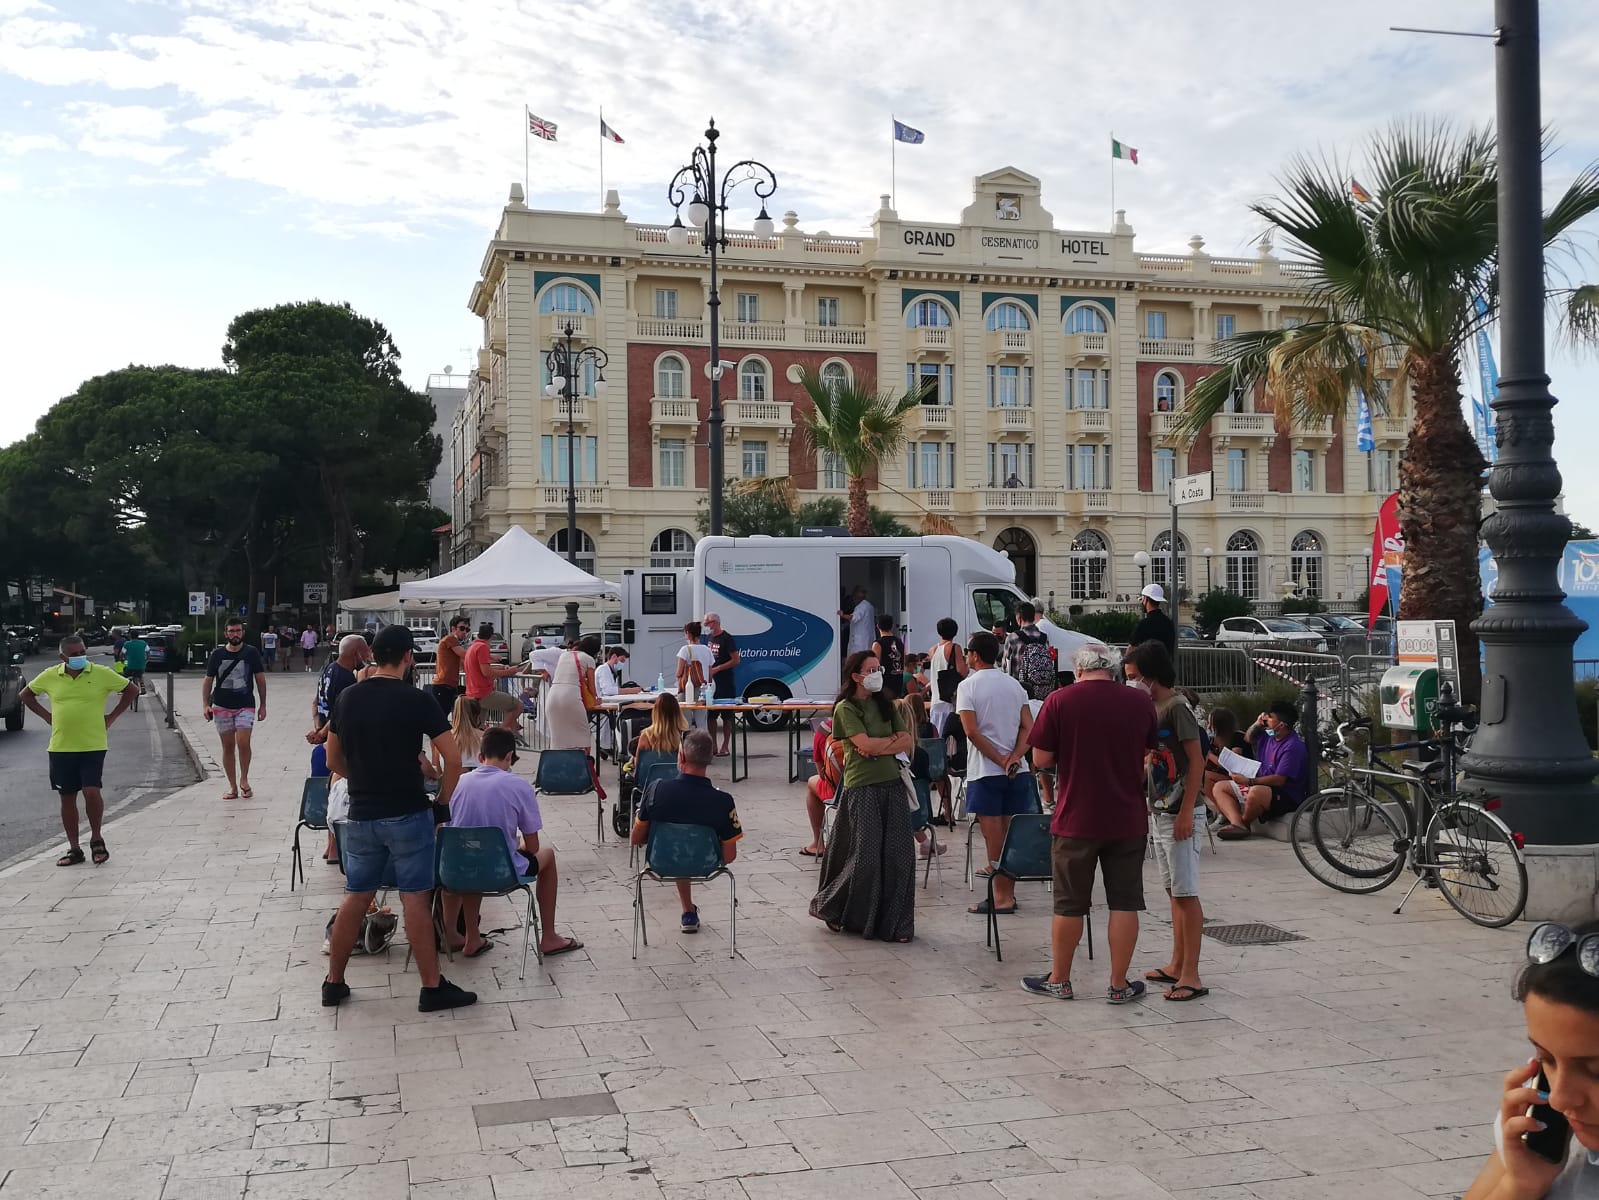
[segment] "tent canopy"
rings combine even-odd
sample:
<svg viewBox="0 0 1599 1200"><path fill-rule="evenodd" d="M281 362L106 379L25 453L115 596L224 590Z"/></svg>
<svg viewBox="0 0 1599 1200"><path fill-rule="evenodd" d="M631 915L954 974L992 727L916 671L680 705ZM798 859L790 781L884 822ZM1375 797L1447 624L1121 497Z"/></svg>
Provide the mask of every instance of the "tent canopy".
<svg viewBox="0 0 1599 1200"><path fill-rule="evenodd" d="M387 612L397 611L403 608L421 611L438 609L439 605L435 602L419 601L408 599L403 599L399 590L343 599L338 602L339 611L352 613Z"/></svg>
<svg viewBox="0 0 1599 1200"><path fill-rule="evenodd" d="M475 601L509 603L524 601L565 600L616 598L619 594L618 585L595 577L572 564L540 542L519 525L513 525L496 542L476 558L458 568L437 577L402 584L399 590L400 600L463 603Z"/></svg>

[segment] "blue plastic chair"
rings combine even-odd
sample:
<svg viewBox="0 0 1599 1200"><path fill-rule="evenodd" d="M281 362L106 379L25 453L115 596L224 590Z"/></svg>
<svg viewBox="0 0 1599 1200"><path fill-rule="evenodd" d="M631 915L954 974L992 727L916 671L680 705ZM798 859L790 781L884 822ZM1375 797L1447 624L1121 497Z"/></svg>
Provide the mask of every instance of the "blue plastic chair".
<svg viewBox="0 0 1599 1200"><path fill-rule="evenodd" d="M516 891L525 892L527 900L519 980L524 979L529 944L538 916L533 886L536 881L536 862L533 874L523 875L519 873L503 831L495 827L458 827L446 825L438 830L435 853L435 874L439 887L453 893L486 896L507 896ZM542 950L535 944L534 948L539 964L543 961Z"/></svg>
<svg viewBox="0 0 1599 1200"><path fill-rule="evenodd" d="M637 958L640 939L648 946L642 884L646 876L660 882L678 881L707 882L719 876L727 876L731 887L730 957L736 957L736 924L737 908L736 881L723 859L721 842L710 826L662 822L651 824L645 849L645 865L634 877L634 934L633 957Z"/></svg>
<svg viewBox="0 0 1599 1200"><path fill-rule="evenodd" d="M1012 818L995 872L989 876L987 892L987 931L984 944L994 946L997 961L1002 961L998 916L994 911L994 875L1002 874L1015 882L1049 882L1053 881L1051 818L1043 813L1017 815ZM1085 914L1087 929L1089 960L1094 958L1092 921L1091 914Z"/></svg>
<svg viewBox="0 0 1599 1200"><path fill-rule="evenodd" d="M301 882L305 880L300 839L300 831L305 828L324 832L328 827L327 814L331 779L327 776L306 778L303 783L298 822L294 830L291 866L291 893L295 887L295 876L297 872Z"/></svg>
<svg viewBox="0 0 1599 1200"><path fill-rule="evenodd" d="M644 798L654 786L662 782L680 777L680 772L675 754L668 760L658 760L651 763L647 769L638 776L638 797L640 808ZM636 866L639 847L630 845L629 866L630 871ZM636 820L638 808L632 815Z"/></svg>
<svg viewBox="0 0 1599 1200"><path fill-rule="evenodd" d="M973 837L978 827L978 821L974 818L969 822L965 856L964 875L970 890L975 890ZM1031 770L1024 774L1030 794L1030 801L1026 811L1032 815L1042 812L1042 802L1038 787L1036 776Z"/></svg>
<svg viewBox="0 0 1599 1200"><path fill-rule="evenodd" d="M587 751L583 749L549 749L540 752L533 784L540 795L572 795L595 794L597 806L597 841L604 842L604 798L600 796L594 782L594 773Z"/></svg>
<svg viewBox="0 0 1599 1200"><path fill-rule="evenodd" d="M934 865L937 865L942 886L942 869L940 847L935 826L932 819L931 790L929 781L921 778L912 778L918 802L918 809L912 816L913 833L926 830L929 840L929 852L924 873L924 890L928 885Z"/></svg>
<svg viewBox="0 0 1599 1200"><path fill-rule="evenodd" d="M918 738L918 746L927 754L929 778L931 782L939 782L947 778L948 770L947 745L944 738Z"/></svg>

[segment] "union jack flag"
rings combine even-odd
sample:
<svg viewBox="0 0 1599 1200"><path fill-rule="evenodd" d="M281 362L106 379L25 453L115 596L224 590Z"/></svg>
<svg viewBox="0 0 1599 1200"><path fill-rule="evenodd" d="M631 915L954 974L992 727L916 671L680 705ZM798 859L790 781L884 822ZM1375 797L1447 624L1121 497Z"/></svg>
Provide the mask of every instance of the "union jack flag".
<svg viewBox="0 0 1599 1200"><path fill-rule="evenodd" d="M529 131L532 135L551 142L557 141L557 124L534 115L530 110L527 112Z"/></svg>

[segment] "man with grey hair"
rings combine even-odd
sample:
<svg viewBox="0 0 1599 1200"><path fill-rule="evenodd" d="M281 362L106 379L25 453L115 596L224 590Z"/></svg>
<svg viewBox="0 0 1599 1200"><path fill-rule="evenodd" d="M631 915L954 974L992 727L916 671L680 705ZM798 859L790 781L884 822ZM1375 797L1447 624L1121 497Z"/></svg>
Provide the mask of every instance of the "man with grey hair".
<svg viewBox="0 0 1599 1200"><path fill-rule="evenodd" d="M1051 933L1052 967L1048 974L1022 978L1021 988L1035 995L1072 999L1071 969L1089 906L1096 864L1100 869L1109 910L1110 977L1106 1001L1118 1005L1144 996L1146 984L1127 975L1138 937L1139 913L1144 907L1142 871L1149 828L1144 785L1145 757L1160 744L1155 708L1147 691L1121 685L1113 678L1121 657L1102 643L1088 643L1074 652L1075 685L1052 692L1033 724L1030 735L1035 767L1058 769L1058 797L1052 820L1054 909Z"/></svg>
<svg viewBox="0 0 1599 1200"><path fill-rule="evenodd" d="M83 638L75 635L63 638L58 649L62 664L42 671L22 689L21 701L52 729L48 747L50 785L58 793L62 823L69 843L69 851L56 862L58 866L79 865L86 860L79 843L78 792L83 792L91 834L90 844L94 863L100 866L109 856L101 832L104 804L101 790L104 759L108 748L108 730L138 695L138 683L101 664L90 664ZM119 694L118 704L107 714L105 700L113 694ZM40 704L38 697L50 699L49 709Z"/></svg>
<svg viewBox="0 0 1599 1200"><path fill-rule="evenodd" d="M678 755L679 778L654 782L643 796L631 833L630 843L641 846L647 844L651 821L709 826L720 840L723 862L732 862L736 857L738 841L742 833L734 799L730 794L714 787L706 773L715 753L712 734L693 728L684 735ZM676 884L682 908L681 929L686 934L698 933L699 920L689 880L677 880Z"/></svg>
<svg viewBox="0 0 1599 1200"><path fill-rule="evenodd" d="M724 629L718 612L707 612L701 622L704 643L714 652L710 674L714 697L718 702L736 699L738 694L735 679L735 670L741 659L735 639ZM719 756L729 756L735 716L730 712L708 714L708 726L714 736L719 722L722 728L721 741L715 752Z"/></svg>

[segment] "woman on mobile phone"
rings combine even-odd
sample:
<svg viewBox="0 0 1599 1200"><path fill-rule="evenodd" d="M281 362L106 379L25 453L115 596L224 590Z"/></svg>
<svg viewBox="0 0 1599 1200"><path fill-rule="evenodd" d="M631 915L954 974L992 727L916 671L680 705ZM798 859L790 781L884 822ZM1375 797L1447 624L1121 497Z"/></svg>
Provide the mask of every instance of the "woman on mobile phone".
<svg viewBox="0 0 1599 1200"><path fill-rule="evenodd" d="M1570 928L1549 922L1535 927L1528 940L1527 963L1516 983L1515 996L1523 1002L1529 1040L1535 1052L1531 1060L1508 1073L1495 1126L1496 1149L1467 1193L1464 1200L1572 1200L1599 1195L1599 1029L1599 922L1589 922Z"/></svg>

